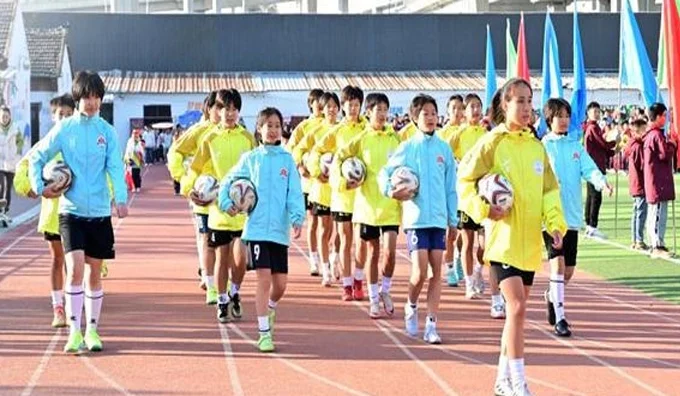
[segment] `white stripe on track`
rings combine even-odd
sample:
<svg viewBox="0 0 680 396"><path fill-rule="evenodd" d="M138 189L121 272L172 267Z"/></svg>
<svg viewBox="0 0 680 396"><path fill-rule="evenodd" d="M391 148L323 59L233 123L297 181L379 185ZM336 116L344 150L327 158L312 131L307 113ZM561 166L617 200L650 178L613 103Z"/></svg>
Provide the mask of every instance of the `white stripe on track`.
<svg viewBox="0 0 680 396"><path fill-rule="evenodd" d="M239 379L238 371L231 346L230 339L226 326L218 325L220 331L222 344L228 372L230 378L232 395L237 396L243 396L244 392Z"/></svg>

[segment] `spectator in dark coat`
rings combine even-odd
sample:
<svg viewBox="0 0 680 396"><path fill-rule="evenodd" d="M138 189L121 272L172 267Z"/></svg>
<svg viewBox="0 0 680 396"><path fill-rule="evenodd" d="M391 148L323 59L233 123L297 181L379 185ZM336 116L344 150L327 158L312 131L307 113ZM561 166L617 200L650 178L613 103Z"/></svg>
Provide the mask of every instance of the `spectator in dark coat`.
<svg viewBox="0 0 680 396"><path fill-rule="evenodd" d="M644 188L644 158L643 145L647 130L647 122L643 119L638 119L632 122L632 128L630 137L624 150L625 157L628 159L629 192L634 201L633 214L631 221L631 230L632 248L638 250L647 250L648 248L644 241L644 229L647 216L647 205Z"/></svg>

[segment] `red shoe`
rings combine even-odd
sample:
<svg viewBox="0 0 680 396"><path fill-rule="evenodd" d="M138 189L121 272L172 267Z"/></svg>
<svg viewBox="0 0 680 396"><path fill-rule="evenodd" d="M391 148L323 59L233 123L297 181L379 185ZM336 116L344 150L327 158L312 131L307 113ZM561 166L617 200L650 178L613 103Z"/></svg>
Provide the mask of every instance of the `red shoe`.
<svg viewBox="0 0 680 396"><path fill-rule="evenodd" d="M343 287L343 291L342 300L345 301L353 301L353 291L352 286L345 286Z"/></svg>
<svg viewBox="0 0 680 396"><path fill-rule="evenodd" d="M364 298L364 293L362 289L363 283L364 282L359 280L355 279L354 278L353 287L353 296L354 300L358 301L362 301Z"/></svg>

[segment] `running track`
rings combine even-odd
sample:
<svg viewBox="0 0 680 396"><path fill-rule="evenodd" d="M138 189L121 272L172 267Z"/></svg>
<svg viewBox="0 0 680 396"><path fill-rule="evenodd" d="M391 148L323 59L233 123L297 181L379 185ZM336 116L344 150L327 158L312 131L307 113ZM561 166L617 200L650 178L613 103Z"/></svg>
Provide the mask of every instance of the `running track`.
<svg viewBox="0 0 680 396"><path fill-rule="evenodd" d="M279 353L267 356L259 353L252 343L257 335L253 301L253 275L248 274L242 293L246 303L244 320L239 324L217 325L214 307L206 307L196 279L196 256L191 221L185 200L173 196L165 168L154 165L145 177L145 189L132 202L131 216L117 226L118 260L110 265L110 276L104 281L106 294L101 329L105 352L75 357L61 354L66 332L50 329L49 257L41 236L35 233L35 223L26 224L0 237L0 395L102 394L147 395L197 395L220 394L249 395L367 395L491 395L502 323L488 318L489 301L465 301L462 290L445 287L438 327L445 343L437 348L406 336L401 332L408 266L401 243L393 291L398 309L393 320L370 321L365 303L341 303L339 288L325 289L307 273L304 241L290 247L291 271L288 293L279 308L275 338ZM582 273L568 290L567 308L576 337L555 340L544 320L544 305L541 295L547 284L543 273L532 293L527 331L527 371L532 391L538 395L678 395L680 372L680 307L660 302L625 287L609 284ZM421 311L421 331L425 316Z"/></svg>

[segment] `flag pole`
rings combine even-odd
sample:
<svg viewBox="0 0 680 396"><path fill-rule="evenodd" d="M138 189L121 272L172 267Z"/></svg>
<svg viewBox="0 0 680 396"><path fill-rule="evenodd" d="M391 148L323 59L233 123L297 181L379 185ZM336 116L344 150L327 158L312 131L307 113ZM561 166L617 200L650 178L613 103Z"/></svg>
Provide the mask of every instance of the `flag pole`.
<svg viewBox="0 0 680 396"><path fill-rule="evenodd" d="M618 203L619 181L619 173L617 167L619 166L614 166L615 176L615 190L614 194L615 202L614 235L615 240L618 235ZM622 100L622 93L621 80L619 77L618 86L618 100L617 111L620 111ZM615 161L618 163L620 160L620 155L619 157L619 161ZM619 155L619 153L614 154Z"/></svg>

